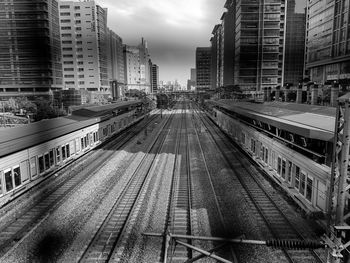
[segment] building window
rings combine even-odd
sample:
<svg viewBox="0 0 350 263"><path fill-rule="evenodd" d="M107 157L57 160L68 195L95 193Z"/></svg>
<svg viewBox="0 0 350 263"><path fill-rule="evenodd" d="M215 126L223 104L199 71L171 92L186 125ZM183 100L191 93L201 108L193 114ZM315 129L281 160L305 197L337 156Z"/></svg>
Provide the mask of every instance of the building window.
<svg viewBox="0 0 350 263"><path fill-rule="evenodd" d="M64 37L72 37L72 34L68 33L65 33L60 36Z"/></svg>
<svg viewBox="0 0 350 263"><path fill-rule="evenodd" d="M63 58L71 58L74 56L71 54L63 54Z"/></svg>
<svg viewBox="0 0 350 263"><path fill-rule="evenodd" d="M62 29L60 30L71 30L71 27L69 26L65 26L60 28Z"/></svg>
<svg viewBox="0 0 350 263"><path fill-rule="evenodd" d="M70 40L66 40L62 41L62 44L72 44L72 41Z"/></svg>
<svg viewBox="0 0 350 263"><path fill-rule="evenodd" d="M78 45L82 45L82 41L76 41L77 46Z"/></svg>
<svg viewBox="0 0 350 263"><path fill-rule="evenodd" d="M80 10L80 6L75 6L74 9L76 10Z"/></svg>
<svg viewBox="0 0 350 263"><path fill-rule="evenodd" d="M80 17L82 15L79 13L75 13L75 17Z"/></svg>
<svg viewBox="0 0 350 263"><path fill-rule="evenodd" d="M60 16L70 16L70 12L62 12L61 11Z"/></svg>
<svg viewBox="0 0 350 263"><path fill-rule="evenodd" d="M79 85L84 85L86 83L83 81L79 81Z"/></svg>
<svg viewBox="0 0 350 263"><path fill-rule="evenodd" d="M61 4L60 9L68 9L71 7L68 5L62 5Z"/></svg>
<svg viewBox="0 0 350 263"><path fill-rule="evenodd" d="M76 19L75 24L81 24L81 20L77 20Z"/></svg>
<svg viewBox="0 0 350 263"><path fill-rule="evenodd" d="M66 65L71 65L75 63L72 61L64 61L63 64Z"/></svg>
<svg viewBox="0 0 350 263"><path fill-rule="evenodd" d="M66 74L68 75L64 75L64 78L74 78L74 75L68 74L70 75Z"/></svg>
<svg viewBox="0 0 350 263"><path fill-rule="evenodd" d="M62 18L61 23L69 23L72 21L69 19L63 19Z"/></svg>

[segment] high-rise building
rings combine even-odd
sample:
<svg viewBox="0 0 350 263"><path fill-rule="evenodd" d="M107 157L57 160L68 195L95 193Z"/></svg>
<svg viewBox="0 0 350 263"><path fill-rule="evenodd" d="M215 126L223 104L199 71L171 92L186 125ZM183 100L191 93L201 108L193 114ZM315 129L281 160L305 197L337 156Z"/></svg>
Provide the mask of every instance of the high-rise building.
<svg viewBox="0 0 350 263"><path fill-rule="evenodd" d="M122 38L113 31L109 29L107 31L107 46L108 78L110 85L111 89L112 97L116 99L120 97L124 88L125 81L124 70L124 66L123 45Z"/></svg>
<svg viewBox="0 0 350 263"><path fill-rule="evenodd" d="M221 69L220 65L223 63L221 63L222 55L221 57L222 48L221 50L222 44L221 46L222 38L221 29L222 25L218 24L216 25L215 25L212 31L213 36L212 36L210 40L211 44L211 89L215 90L216 89L223 85L222 84L220 77L221 75L220 71Z"/></svg>
<svg viewBox="0 0 350 263"><path fill-rule="evenodd" d="M127 89L135 89L149 93L151 92L151 81L150 74L151 70L150 55L149 55L146 41L142 38L141 43L137 46L132 46L124 45L124 59L125 67L124 65L125 79Z"/></svg>
<svg viewBox="0 0 350 263"><path fill-rule="evenodd" d="M306 70L308 71L311 81L315 82L319 85L327 87L336 81L344 88L350 87L350 33L350 25L348 20L349 14L349 5L348 1L333 0L325 2L321 1L316 2L307 0L307 24L306 47Z"/></svg>
<svg viewBox="0 0 350 263"><path fill-rule="evenodd" d="M235 32L232 26L235 22L236 11L235 8L235 0L226 0L224 7L228 10L222 14L221 21L222 21L221 26L219 33L221 34L220 48L220 57L221 55L220 64L220 76L219 74L220 79L220 83L224 86L232 85L234 76L234 62L235 40Z"/></svg>
<svg viewBox="0 0 350 263"><path fill-rule="evenodd" d="M196 50L196 87L197 91L206 91L210 89L211 89L211 77L210 79L211 71L211 48L209 47L197 47Z"/></svg>
<svg viewBox="0 0 350 263"><path fill-rule="evenodd" d="M2 21L0 24L0 97L21 96L40 96L53 94L49 91L62 89L62 73L61 52L59 31L58 2L55 0L25 0L21 1L13 0L0 1L0 18Z"/></svg>
<svg viewBox="0 0 350 263"><path fill-rule="evenodd" d="M59 7L62 50L63 66L63 72L64 88L84 89L91 91L109 92L108 66L107 53L107 38L108 34L107 25L107 9L100 7L92 0L82 2L68 1L61 1Z"/></svg>
<svg viewBox="0 0 350 263"><path fill-rule="evenodd" d="M159 85L159 66L155 64L152 64L152 92L154 93L158 91Z"/></svg>
<svg viewBox="0 0 350 263"><path fill-rule="evenodd" d="M298 83L303 79L304 73L305 44L305 30L306 16L305 12L303 13L295 13L295 0L290 0L286 2L287 6L287 10L285 40L285 45L284 66L283 68L284 70L283 74L284 76L283 84L285 87L287 83L290 86L298 86Z"/></svg>
<svg viewBox="0 0 350 263"><path fill-rule="evenodd" d="M194 68L192 68L190 69L191 73L190 80L194 82L196 82L196 69Z"/></svg>
<svg viewBox="0 0 350 263"><path fill-rule="evenodd" d="M248 92L259 92L265 87L275 87L283 84L282 78L284 54L283 52L284 44L285 22L285 0L277 0L275 1L241 1L239 5L235 6L236 12L235 38L234 77L234 84L240 86L243 91Z"/></svg>

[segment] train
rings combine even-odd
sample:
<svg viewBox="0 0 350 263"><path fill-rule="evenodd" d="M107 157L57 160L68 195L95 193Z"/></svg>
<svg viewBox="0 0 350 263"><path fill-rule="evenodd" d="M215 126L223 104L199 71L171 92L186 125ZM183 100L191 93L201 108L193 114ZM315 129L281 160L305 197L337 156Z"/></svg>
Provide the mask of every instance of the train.
<svg viewBox="0 0 350 263"><path fill-rule="evenodd" d="M299 147L289 136L289 141L268 132L263 128L270 129L274 128L278 131L282 130L278 123L284 123L283 118L279 121L273 116L263 117L264 113L258 111L254 112L255 105L247 106L227 107L219 103L211 102L206 102L206 112L215 123L256 163L265 171L268 176L284 190L307 215L322 217L325 215L328 203L328 194L330 182L330 172L331 168L328 162L325 158L312 158L306 155L311 139L302 137ZM323 142L326 146L324 156L330 155L332 150L331 145L333 135L331 131L325 131L319 135L325 137L323 141L314 139L314 141ZM298 131L300 123L296 122L294 124L290 122L292 132ZM286 112L288 111L283 109L283 105L276 105L277 109ZM259 106L265 107L264 111L267 112L272 109L267 106ZM306 149L304 151L298 151L298 147ZM330 116L324 116L329 123ZM269 118L274 121L269 122ZM261 119L264 118L265 124Z"/></svg>
<svg viewBox="0 0 350 263"><path fill-rule="evenodd" d="M140 101L132 101L110 104L103 106L95 106L83 107L74 111L71 116L55 118L13 128L0 130L0 207L5 205L46 178L51 174L87 152L93 149L111 137L144 118L148 114L150 110L147 105Z"/></svg>

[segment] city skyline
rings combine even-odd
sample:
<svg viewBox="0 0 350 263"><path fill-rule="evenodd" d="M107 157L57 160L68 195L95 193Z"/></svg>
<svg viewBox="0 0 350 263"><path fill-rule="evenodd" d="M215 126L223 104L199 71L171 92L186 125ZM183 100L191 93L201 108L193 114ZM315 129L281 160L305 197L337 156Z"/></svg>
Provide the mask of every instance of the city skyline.
<svg viewBox="0 0 350 263"><path fill-rule="evenodd" d="M187 81L190 77L190 68L195 67L195 53L196 47L203 46L210 46L210 37L213 26L220 22L220 18L225 9L223 8L225 0L216 1L204 0L194 0L190 1L182 0L175 3L171 1L157 0L148 1L134 0L122 0L117 2L112 0L98 0L95 2L108 9L108 26L119 35L123 38L124 44L131 45L137 45L143 36L147 42L149 51L153 61L159 66L160 80L169 81L173 81L177 79L181 85L186 85ZM306 0L296 0L296 12L302 12L306 4Z"/></svg>

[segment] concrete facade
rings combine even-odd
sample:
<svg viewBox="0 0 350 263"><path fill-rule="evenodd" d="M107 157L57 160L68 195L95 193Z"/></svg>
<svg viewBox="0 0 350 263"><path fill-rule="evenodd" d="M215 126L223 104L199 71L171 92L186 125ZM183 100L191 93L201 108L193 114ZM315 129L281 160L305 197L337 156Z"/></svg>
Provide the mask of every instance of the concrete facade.
<svg viewBox="0 0 350 263"><path fill-rule="evenodd" d="M61 49L59 30L58 3L56 0L26 0L22 1L12 0L0 2L0 15L2 22L0 26L0 97L23 96L33 97L36 96L49 96L52 90L58 90L62 89L62 72Z"/></svg>

